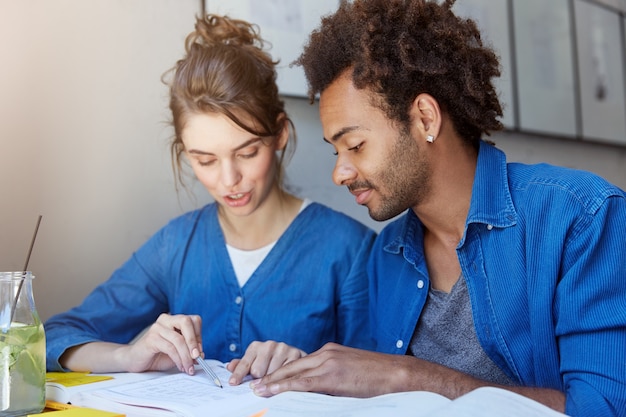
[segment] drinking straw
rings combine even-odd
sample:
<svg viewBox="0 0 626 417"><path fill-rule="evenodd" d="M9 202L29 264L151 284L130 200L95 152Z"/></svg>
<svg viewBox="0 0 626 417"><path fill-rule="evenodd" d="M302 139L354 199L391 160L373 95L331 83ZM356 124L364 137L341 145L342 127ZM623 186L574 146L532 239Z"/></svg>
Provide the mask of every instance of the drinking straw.
<svg viewBox="0 0 626 417"><path fill-rule="evenodd" d="M42 215L39 215L35 230L33 235L28 253L23 270L22 270L25 274L28 269L29 260L33 249L38 230L42 217ZM10 319L9 323L12 323L17 304L20 295L24 280L21 280L19 284L15 298L13 301L11 309Z"/></svg>

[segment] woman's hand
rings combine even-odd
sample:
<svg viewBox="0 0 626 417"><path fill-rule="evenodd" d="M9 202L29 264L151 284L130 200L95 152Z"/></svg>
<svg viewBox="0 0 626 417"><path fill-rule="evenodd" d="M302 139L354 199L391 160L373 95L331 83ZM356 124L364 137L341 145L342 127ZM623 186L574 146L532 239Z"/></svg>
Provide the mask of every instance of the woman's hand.
<svg viewBox="0 0 626 417"><path fill-rule="evenodd" d="M132 372L155 371L167 370L175 366L180 370L191 375L194 374L194 359L202 355L201 318L196 315L177 315L161 314L155 323L134 343L128 346L119 353L127 356L128 362L127 371Z"/></svg>
<svg viewBox="0 0 626 417"><path fill-rule="evenodd" d="M281 342L269 341L262 342L256 341L249 345L243 357L232 361L227 365L227 369L232 372L229 382L230 385L239 385L248 374L252 375L255 378L260 378L272 372L286 364L307 355L304 351Z"/></svg>
<svg viewBox="0 0 626 417"><path fill-rule="evenodd" d="M202 355L201 318L196 315L177 315L161 314L153 325L151 326L132 344L122 344L106 342L91 342L69 348L60 358L60 362L63 367L75 371L106 372L130 372L161 371L170 369L174 366L185 373L194 374L194 359Z"/></svg>

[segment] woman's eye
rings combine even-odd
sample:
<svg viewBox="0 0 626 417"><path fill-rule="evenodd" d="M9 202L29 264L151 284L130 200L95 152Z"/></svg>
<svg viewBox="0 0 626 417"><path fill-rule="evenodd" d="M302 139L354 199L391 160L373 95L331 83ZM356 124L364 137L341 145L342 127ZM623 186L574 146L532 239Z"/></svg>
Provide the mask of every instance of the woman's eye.
<svg viewBox="0 0 626 417"><path fill-rule="evenodd" d="M198 165L203 166L201 167L208 166L214 163L214 160L198 160Z"/></svg>
<svg viewBox="0 0 626 417"><path fill-rule="evenodd" d="M249 151L240 153L239 156L240 157L245 159L249 159L255 157L258 153L258 149L256 149Z"/></svg>

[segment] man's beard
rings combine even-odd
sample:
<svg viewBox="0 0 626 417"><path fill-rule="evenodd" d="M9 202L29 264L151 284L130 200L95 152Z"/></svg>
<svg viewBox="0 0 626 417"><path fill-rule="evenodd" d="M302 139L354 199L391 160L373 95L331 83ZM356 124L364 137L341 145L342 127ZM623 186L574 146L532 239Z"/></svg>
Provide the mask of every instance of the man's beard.
<svg viewBox="0 0 626 417"><path fill-rule="evenodd" d="M369 216L376 221L384 221L399 215L407 209L415 206L424 201L430 190L430 179L431 171L429 162L420 151L418 145L407 130L403 129L397 138L391 150L375 174L374 180L367 180L351 185L355 188L371 188L379 195L379 204L375 206L368 206Z"/></svg>

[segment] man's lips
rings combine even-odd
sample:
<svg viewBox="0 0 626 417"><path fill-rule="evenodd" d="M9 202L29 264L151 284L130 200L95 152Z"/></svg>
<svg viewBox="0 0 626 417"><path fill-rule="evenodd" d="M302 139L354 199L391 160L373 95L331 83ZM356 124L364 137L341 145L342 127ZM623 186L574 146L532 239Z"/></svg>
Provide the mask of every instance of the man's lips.
<svg viewBox="0 0 626 417"><path fill-rule="evenodd" d="M357 204L361 205L365 205L371 194L372 190L373 189L367 188L363 188L354 190L350 189L350 191L356 198L356 200Z"/></svg>

